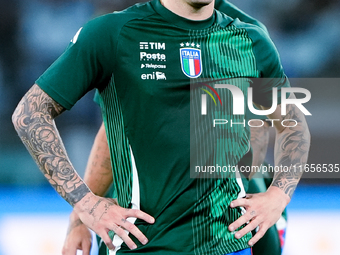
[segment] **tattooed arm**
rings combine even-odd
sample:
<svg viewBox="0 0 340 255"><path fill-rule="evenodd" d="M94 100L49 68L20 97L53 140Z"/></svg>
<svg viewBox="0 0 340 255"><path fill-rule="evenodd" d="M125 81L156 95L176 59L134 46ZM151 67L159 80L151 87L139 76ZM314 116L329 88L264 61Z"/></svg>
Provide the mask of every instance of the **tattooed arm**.
<svg viewBox="0 0 340 255"><path fill-rule="evenodd" d="M96 232L104 241L108 248L114 249L113 245L108 233L111 230L121 237L126 244L131 248L136 248L135 244L123 229L127 229L131 233L136 236L141 243L145 244L147 240L137 227L127 221L126 218L130 217L134 217L142 219L150 223L154 222L153 218L142 211L130 209L125 209L120 207L112 200L99 197L93 194L74 169L68 158L64 147L54 122L54 119L64 111L64 108L59 105L35 84L26 94L19 103L12 117L13 124L19 136L45 176L60 195L73 206L82 222Z"/></svg>
<svg viewBox="0 0 340 255"><path fill-rule="evenodd" d="M104 125L102 124L96 136L90 153L85 172L84 180L93 193L99 196L105 196L105 195L112 183L112 173L109 150ZM91 246L91 234L89 230L81 221L75 211L72 211L69 218L69 224L66 238L63 246L62 255L75 255L77 249L82 250L84 255L89 255Z"/></svg>
<svg viewBox="0 0 340 255"><path fill-rule="evenodd" d="M264 122L262 127L250 127L251 135L251 146L253 154L252 159L252 166L260 166L264 162L267 151L269 139L269 126L267 122ZM256 121L254 119L253 124L253 125L258 126L256 125L260 126L261 124L260 120ZM249 180L253 177L256 172L251 172L249 176Z"/></svg>
<svg viewBox="0 0 340 255"><path fill-rule="evenodd" d="M265 193L251 194L244 198L233 201L230 206L233 207L245 207L247 212L229 226L229 230L233 231L249 221L250 223L235 234L235 238L240 238L247 233L259 226L259 230L249 242L249 245L254 245L265 233L271 226L277 222L282 212L289 202L296 187L302 175L302 171L299 171L306 165L310 144L310 136L307 124L303 113L294 105L287 105L287 115L281 117L281 106L278 106L275 112L269 116L276 129L275 154L275 161L276 169L272 184ZM292 93L290 98L295 97ZM281 125L283 120L285 126Z"/></svg>
<svg viewBox="0 0 340 255"><path fill-rule="evenodd" d="M279 113L273 113L277 115L272 117L280 117L280 123L277 122L275 125L277 133L276 135L275 150L275 165L281 168L286 168L274 173L273 181L271 186L278 188L291 198L303 173L304 167L307 161L310 145L310 135L304 114L294 105L288 105L286 115L282 117ZM282 120L286 126L290 127L284 127L280 124ZM290 99L295 98L294 94L291 94ZM279 107L278 111L281 111L281 107ZM292 119L296 121L297 123L291 121Z"/></svg>
<svg viewBox="0 0 340 255"><path fill-rule="evenodd" d="M82 181L74 169L69 160L64 147L62 143L55 125L54 119L64 111L64 108L59 105L39 88L36 84L27 93L20 102L15 111L12 117L13 124L19 136L44 175L48 179L50 183L63 198L73 206L83 198L87 194L91 191L88 188Z"/></svg>

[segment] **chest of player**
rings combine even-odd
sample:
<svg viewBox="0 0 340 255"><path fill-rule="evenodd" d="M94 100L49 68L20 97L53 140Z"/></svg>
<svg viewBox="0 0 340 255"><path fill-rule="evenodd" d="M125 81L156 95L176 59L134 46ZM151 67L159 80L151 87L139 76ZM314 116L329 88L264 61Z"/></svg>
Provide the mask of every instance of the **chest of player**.
<svg viewBox="0 0 340 255"><path fill-rule="evenodd" d="M252 53L251 40L247 40L245 36L241 33L232 29L217 29L214 27L208 29L196 31L191 31L159 25L159 27L149 28L146 23L145 27L141 26L128 26L123 28L117 42L117 46L114 75L115 79L115 84L119 93L123 96L137 94L139 99L145 95L146 99L155 98L165 100L169 97L173 100L172 96L176 91L175 95L188 92L193 79L198 80L214 79L218 80L223 79L245 77L256 77L257 75L255 60Z"/></svg>

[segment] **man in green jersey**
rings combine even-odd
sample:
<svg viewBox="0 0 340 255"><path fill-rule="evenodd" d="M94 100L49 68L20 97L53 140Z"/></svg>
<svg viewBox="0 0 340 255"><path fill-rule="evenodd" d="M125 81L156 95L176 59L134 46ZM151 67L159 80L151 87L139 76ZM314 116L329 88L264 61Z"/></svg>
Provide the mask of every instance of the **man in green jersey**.
<svg viewBox="0 0 340 255"><path fill-rule="evenodd" d="M111 167L107 162L109 159L109 152L107 144L105 141L106 137L103 124L96 137L85 173L84 180L92 191L97 195L104 196L112 182L110 179L112 176ZM68 231L63 250L63 255L75 254L77 248L83 250L84 255L89 254L89 250L91 246L91 236L87 227L83 224L79 223L79 218L73 211L70 217L70 222ZM284 236L280 236L275 224L253 248L254 255L258 254L265 255L270 255L281 254L280 237L282 241ZM262 128L251 128L251 145L253 146L254 160L253 164L259 166L263 163L268 141L268 128L266 123ZM243 12L234 5L224 0L215 0L215 8L233 18L238 18L244 22L256 25L267 31L266 27L262 23ZM250 184L250 189L246 192L251 193L265 192L268 185L264 185L264 180L258 177L253 179ZM105 245L101 242L99 249L99 254L106 254ZM99 95L96 94L96 100L99 104ZM248 164L251 164L251 160L249 160ZM106 153L107 157L102 156ZM107 147L107 151L103 149ZM251 117L256 119L256 116Z"/></svg>
<svg viewBox="0 0 340 255"><path fill-rule="evenodd" d="M214 0L154 0L147 3L134 6L124 11L103 16L89 22L78 32L65 52L38 80L22 99L13 115L13 123L22 140L51 184L63 198L73 206L81 221L97 233L111 250L115 249L109 235L112 231L124 241L116 253L151 254L227 254L247 249L258 241L270 226L275 223L288 203L301 175L292 171L275 173L273 182L266 192L242 198L242 185L234 178L213 179L209 178L190 178L190 136L199 134L190 134L190 82L211 79L225 79L242 78L240 85L244 89L248 87L252 78L269 78L256 84L254 102L265 109L270 107L272 87L280 88L289 86L281 66L277 52L268 36L262 29L230 18L214 9ZM98 88L113 169L120 169L113 174L113 182L117 195L118 204L92 193L71 165L54 124L54 118L74 105L85 93L94 88ZM294 115L299 127L275 125L277 129L276 161L278 165L291 166L306 163L309 146L309 133L303 114L295 105L287 105L287 115L281 116L280 106L268 117L288 122ZM222 146L233 145L237 151L225 148L227 164L234 166L249 148L248 131L239 128L236 135ZM131 163L125 161L127 152L120 149L127 141L130 146L131 158L139 178L139 198L140 209L127 209L131 202L131 176L125 174L131 172ZM259 231L252 238L250 231L258 227ZM247 211L243 215L240 207L244 207ZM128 220L138 218L133 224Z"/></svg>

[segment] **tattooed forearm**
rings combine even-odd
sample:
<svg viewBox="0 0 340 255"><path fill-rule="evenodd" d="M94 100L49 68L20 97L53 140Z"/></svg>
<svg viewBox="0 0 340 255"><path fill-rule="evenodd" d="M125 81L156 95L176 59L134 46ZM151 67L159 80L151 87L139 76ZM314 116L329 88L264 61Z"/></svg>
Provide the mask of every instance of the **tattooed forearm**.
<svg viewBox="0 0 340 255"><path fill-rule="evenodd" d="M294 105L287 105L287 114L282 118L285 120L285 126L292 119L296 121L297 125L293 122L290 126L279 132L276 138L275 151L275 165L279 167L283 167L290 170L275 173L272 185L278 187L291 197L303 173L300 169L306 164L310 145L310 136L305 118L302 112ZM291 95L291 99L295 95ZM299 172L295 170L299 168Z"/></svg>
<svg viewBox="0 0 340 255"><path fill-rule="evenodd" d="M61 114L65 109L59 105L35 84L25 95L18 105L12 117L13 124L20 138L47 179L60 195L72 205L76 203L90 191L75 171L68 158L64 147L54 122L54 118Z"/></svg>
<svg viewBox="0 0 340 255"><path fill-rule="evenodd" d="M89 192L89 188L87 187L85 183L82 184L73 190L68 193L65 199L69 202L72 206L78 202Z"/></svg>
<svg viewBox="0 0 340 255"><path fill-rule="evenodd" d="M282 172L276 173L273 181L272 186L275 186L279 188L285 192L289 197L292 197L293 194L301 177L302 173L295 173L293 168L292 167L291 171L286 172Z"/></svg>
<svg viewBox="0 0 340 255"><path fill-rule="evenodd" d="M253 161L252 165L256 166L260 166L264 161L267 151L268 144L269 140L269 133L268 131L269 127L267 123L265 122L262 127L252 127L250 128L251 132L251 145L253 152ZM253 125L258 125L254 120L255 124ZM258 124L261 125L261 123Z"/></svg>

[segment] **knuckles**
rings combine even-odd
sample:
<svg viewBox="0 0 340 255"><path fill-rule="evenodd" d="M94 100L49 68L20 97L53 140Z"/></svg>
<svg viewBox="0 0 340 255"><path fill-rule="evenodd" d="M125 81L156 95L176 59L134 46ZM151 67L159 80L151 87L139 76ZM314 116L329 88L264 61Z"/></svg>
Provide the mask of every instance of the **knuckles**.
<svg viewBox="0 0 340 255"><path fill-rule="evenodd" d="M134 228L135 226L133 224L129 224L126 226L126 231L127 229L130 233Z"/></svg>

